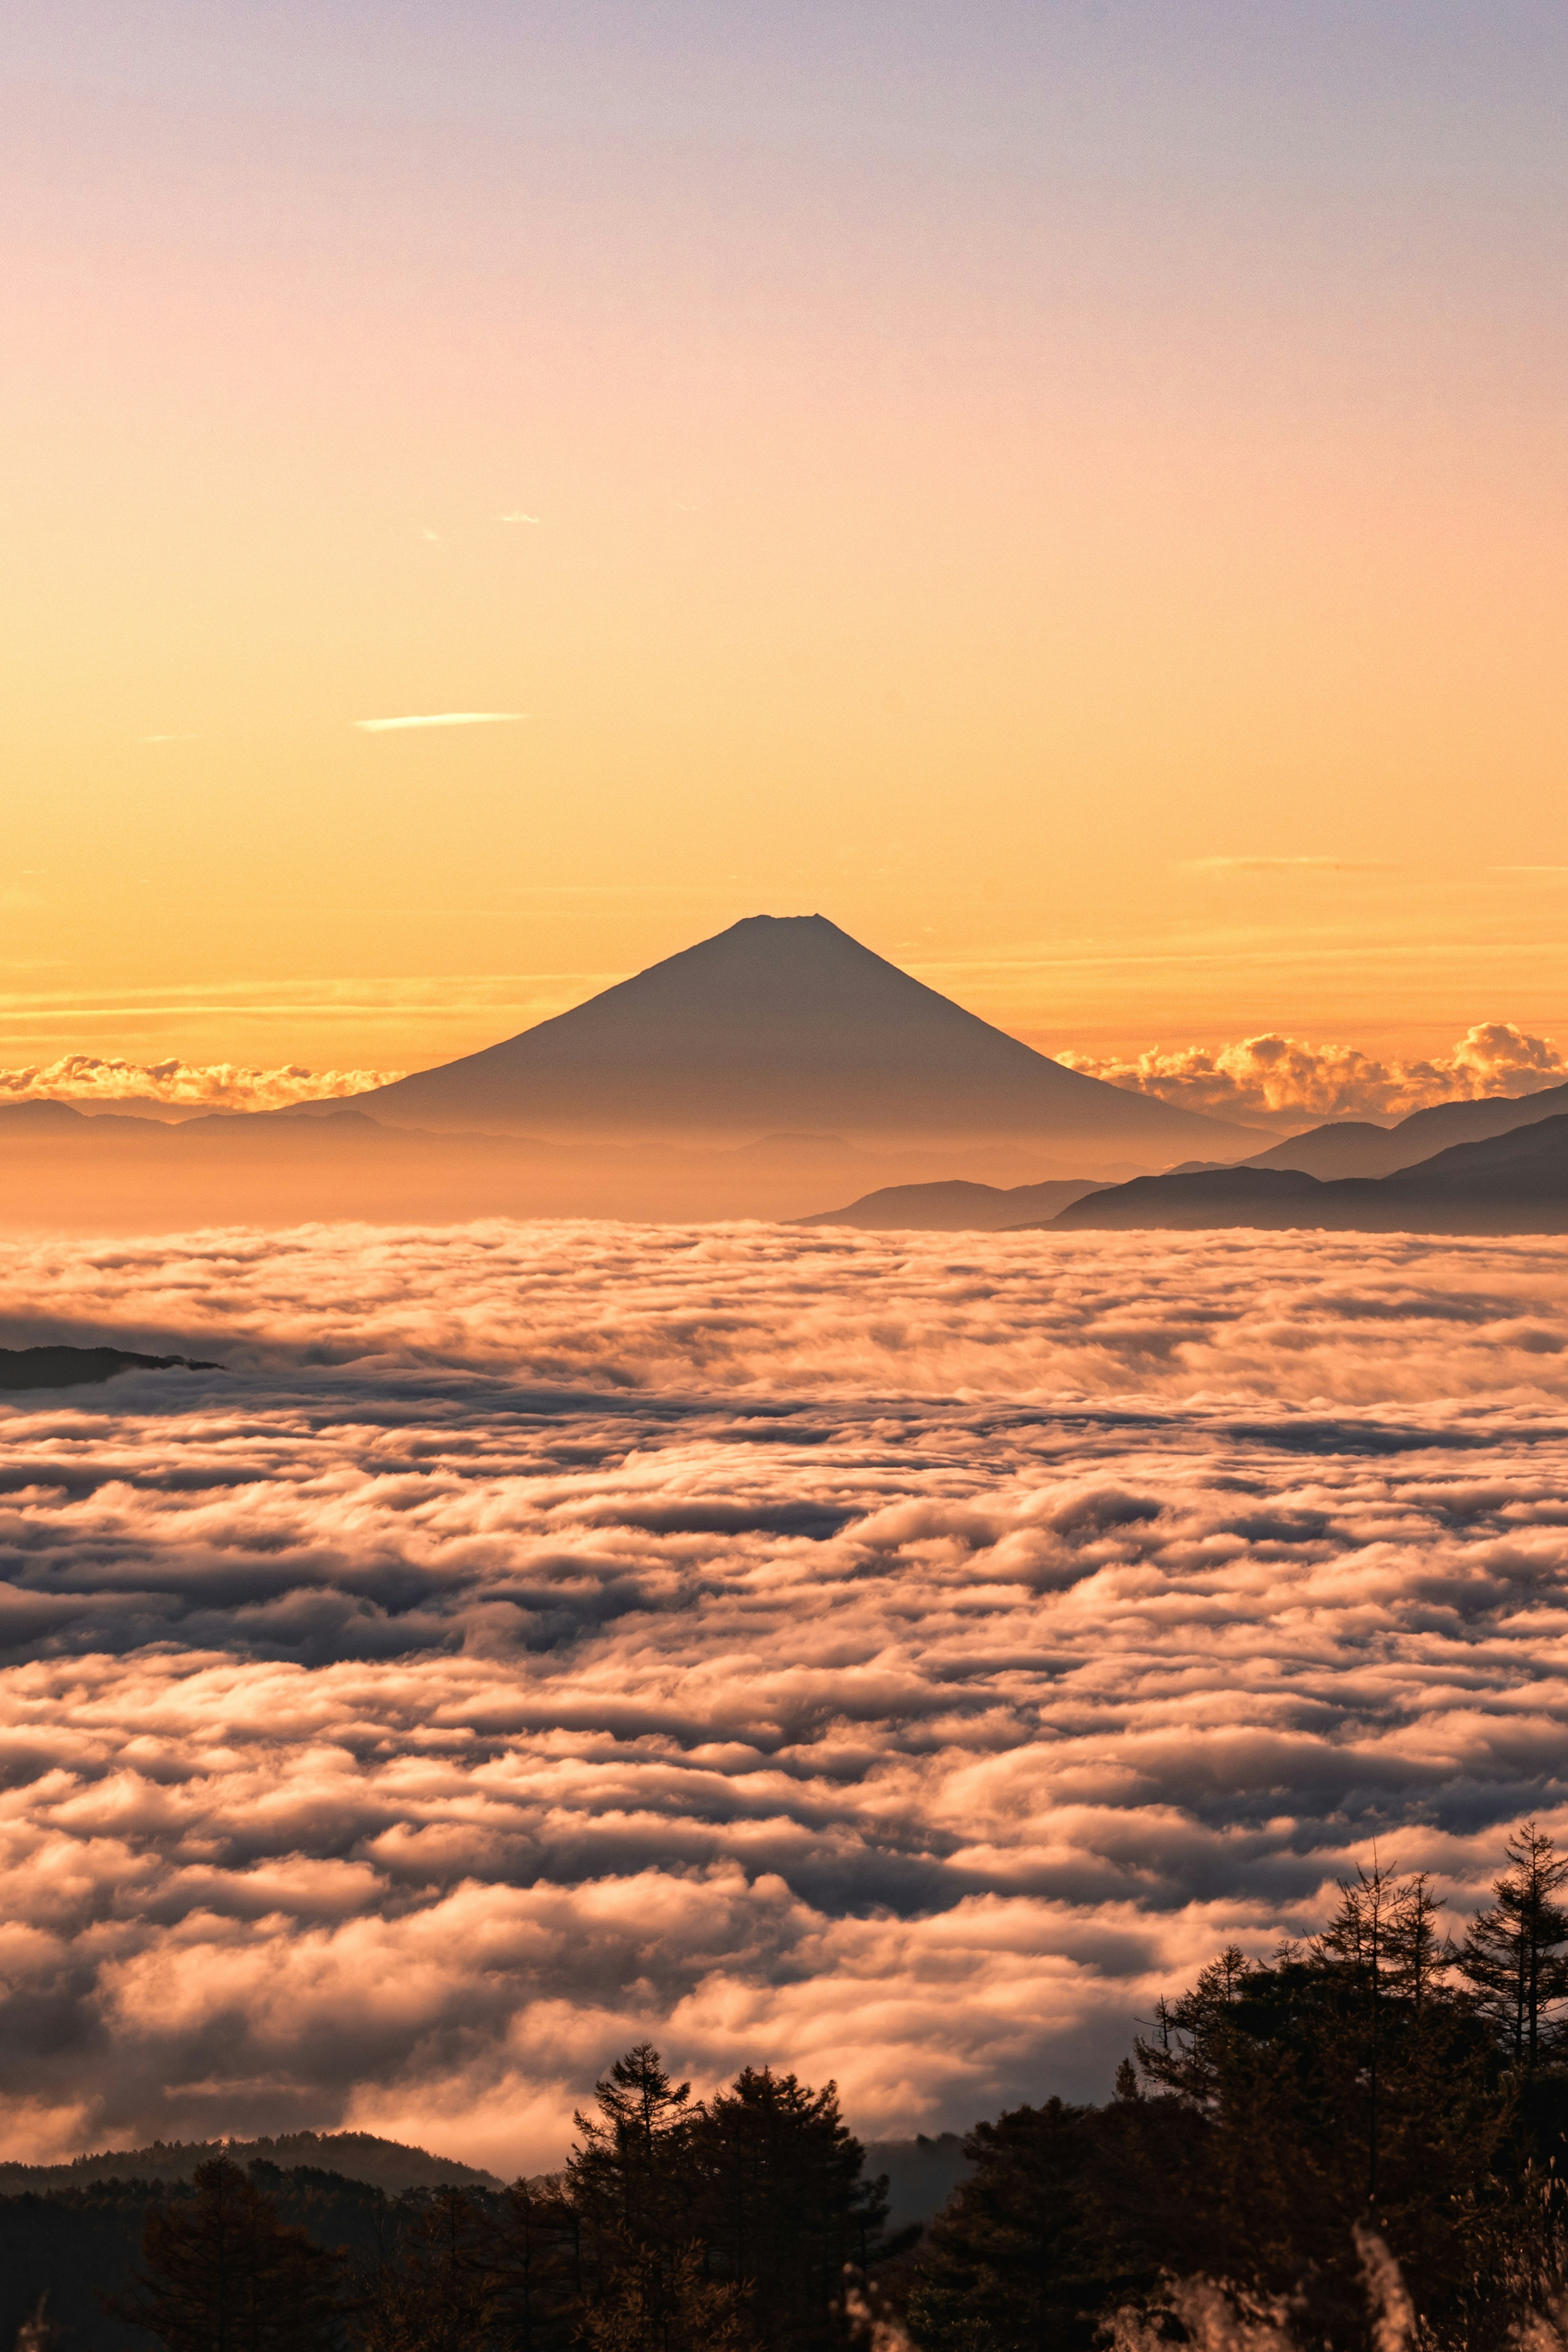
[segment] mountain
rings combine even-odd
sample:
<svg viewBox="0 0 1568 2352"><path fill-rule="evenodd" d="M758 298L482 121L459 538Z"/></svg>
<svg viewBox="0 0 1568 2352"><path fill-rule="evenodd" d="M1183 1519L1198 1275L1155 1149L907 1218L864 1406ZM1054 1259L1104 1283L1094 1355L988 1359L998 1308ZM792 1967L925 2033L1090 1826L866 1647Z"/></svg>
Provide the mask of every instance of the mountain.
<svg viewBox="0 0 1568 2352"><path fill-rule="evenodd" d="M376 1119L409 1127L524 1132L559 1141L593 1139L743 1141L775 1129L832 1131L851 1140L1024 1139L1047 1161L1092 1153L1163 1164L1181 1156L1239 1157L1257 1135L1071 1071L974 1015L815 916L748 918L510 1040L355 1098Z"/></svg>
<svg viewBox="0 0 1568 2352"><path fill-rule="evenodd" d="M1098 1187L1092 1179L1070 1179L1004 1188L958 1180L884 1187L866 1194L845 1208L796 1219L791 1222L804 1227L849 1226L866 1231L998 1231L1048 1219Z"/></svg>
<svg viewBox="0 0 1568 2352"><path fill-rule="evenodd" d="M178 1355L154 1356L109 1348L86 1349L68 1345L42 1345L21 1349L0 1349L0 1391L65 1388L77 1385L101 1383L120 1373L134 1370L222 1370L219 1364Z"/></svg>
<svg viewBox="0 0 1568 2352"><path fill-rule="evenodd" d="M1423 1161L1448 1147L1502 1135L1568 1111L1568 1084L1521 1097L1497 1097L1437 1104L1412 1114L1387 1129L1366 1122L1338 1122L1321 1126L1251 1155L1244 1164L1249 1167L1300 1170L1324 1180L1350 1177L1380 1177Z"/></svg>
<svg viewBox="0 0 1568 2352"><path fill-rule="evenodd" d="M258 2160L282 2167L308 2167L379 2187L394 2194L410 2188L470 2184L497 2188L502 2184L489 2172L402 2144L359 2132L319 2133L304 2130L271 2137L187 2143L158 2141L138 2148L83 2156L61 2164L32 2165L14 2161L0 2163L0 2194L46 2193L113 2180L187 2182L201 2163L222 2155L241 2167Z"/></svg>
<svg viewBox="0 0 1568 2352"><path fill-rule="evenodd" d="M1085 1196L1051 1221L1051 1230L1254 1228L1385 1231L1494 1234L1568 1232L1568 1112L1493 1137L1455 1146L1380 1179L1345 1178L1324 1181L1302 1171L1248 1166L1141 1179Z"/></svg>
<svg viewBox="0 0 1568 2352"><path fill-rule="evenodd" d="M397 2223L397 2200L407 2192L449 2185L492 2195L503 2185L490 2173L367 2134L302 2131L268 2138L154 2144L53 2165L0 2164L0 2343L26 2348L57 2345L65 2352L152 2352L152 2335L115 2315L112 2305L138 2271L150 2204L178 2201L199 2163L219 2156L250 2168L283 2221L368 2268L383 2257ZM193 2329L175 2341L209 2347L224 2339ZM231 2348L258 2340L246 2327L228 2332ZM262 2342L293 2342L268 2328Z"/></svg>

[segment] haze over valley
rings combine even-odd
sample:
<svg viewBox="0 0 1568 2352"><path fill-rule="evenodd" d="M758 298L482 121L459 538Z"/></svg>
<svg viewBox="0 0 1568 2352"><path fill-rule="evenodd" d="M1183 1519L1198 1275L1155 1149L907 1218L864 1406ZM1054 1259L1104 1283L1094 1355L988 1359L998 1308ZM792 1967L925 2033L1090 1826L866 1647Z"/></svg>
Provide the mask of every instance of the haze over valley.
<svg viewBox="0 0 1568 2352"><path fill-rule="evenodd" d="M1176 1168L1177 1222L1372 1223L1438 1230L1554 1230L1563 1222L1554 1129L1545 1133L1542 1179L1504 1176L1501 1155L1482 1156L1472 1189L1398 1208L1393 1195L1318 1197L1315 1188L1260 1179L1241 1191L1188 1181L1184 1171L1207 1162L1345 1177L1399 1173L1448 1144L1501 1136L1557 1111L1563 1087L1430 1106L1390 1125L1343 1121L1272 1144L1250 1129L1070 1068L988 1024L863 948L822 917L753 917L513 1039L427 1072L344 1091L343 1083L263 1112L99 1097L70 1087L0 1102L6 1223L128 1232L240 1220L276 1224L348 1216L395 1222L493 1214L822 1221L836 1192L850 1223L1004 1227L1064 1213L1080 1192ZM1110 1213L1137 1223L1155 1196L1132 1192Z"/></svg>

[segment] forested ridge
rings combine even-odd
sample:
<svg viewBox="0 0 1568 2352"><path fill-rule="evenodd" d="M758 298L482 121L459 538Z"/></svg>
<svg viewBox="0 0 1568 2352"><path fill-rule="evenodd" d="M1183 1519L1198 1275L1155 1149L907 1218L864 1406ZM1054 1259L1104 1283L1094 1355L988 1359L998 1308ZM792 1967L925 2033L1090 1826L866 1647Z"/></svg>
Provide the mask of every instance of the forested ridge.
<svg viewBox="0 0 1568 2352"><path fill-rule="evenodd" d="M1442 1935L1431 1881L1362 1867L1320 1934L1258 1959L1228 1948L1145 2023L1103 2107L1048 2100L977 2125L965 2144L971 2171L930 2227L888 2235L885 2191L841 2116L835 2087L751 2066L706 2101L694 2098L647 2043L628 2052L595 2087L564 2172L503 2190L464 2185L388 2194L319 2169L210 2159L189 2184L110 2182L0 2200L0 2258L10 2319L27 2352L99 2352L129 2345L175 2352L817 2352L866 2333L925 2352L1135 2352L1186 2339L1246 2352L1304 2349L1549 2352L1568 2343L1568 1863L1532 1822L1511 1836L1493 1895L1457 1947Z"/></svg>

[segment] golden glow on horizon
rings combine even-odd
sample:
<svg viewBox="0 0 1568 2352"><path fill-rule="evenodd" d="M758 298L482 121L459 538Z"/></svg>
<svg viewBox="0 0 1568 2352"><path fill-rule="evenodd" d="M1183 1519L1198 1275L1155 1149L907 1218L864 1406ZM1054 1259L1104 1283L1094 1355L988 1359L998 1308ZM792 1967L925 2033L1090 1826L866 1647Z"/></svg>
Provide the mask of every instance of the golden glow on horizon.
<svg viewBox="0 0 1568 2352"><path fill-rule="evenodd" d="M1548 301L1552 240L1532 215L1502 254L1478 211L1410 185L1358 205L1346 189L1077 188L974 165L824 152L803 174L785 152L612 130L405 128L390 111L68 103L55 93L23 125L4 172L30 198L27 251L11 294L24 474L10 508L0 1064L74 1052L408 1068L486 1044L753 911L821 912L978 1012L1044 1045L1119 1054L1280 1029L1414 1055L1493 1018L1565 1036L1561 323Z"/></svg>

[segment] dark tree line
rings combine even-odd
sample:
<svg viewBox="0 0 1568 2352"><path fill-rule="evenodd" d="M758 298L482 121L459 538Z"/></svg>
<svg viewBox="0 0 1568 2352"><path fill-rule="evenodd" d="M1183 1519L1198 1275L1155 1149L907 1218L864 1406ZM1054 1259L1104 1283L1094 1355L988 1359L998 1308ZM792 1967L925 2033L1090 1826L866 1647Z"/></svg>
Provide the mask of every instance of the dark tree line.
<svg viewBox="0 0 1568 2352"><path fill-rule="evenodd" d="M655 2049L639 2044L599 2083L564 2172L502 2191L443 2187L392 2199L319 2175L218 2160L201 2167L192 2192L160 2192L147 2208L141 2273L109 2307L167 2352L828 2352L852 2336L845 2274L871 2273L871 2296L904 2323L917 2352L1092 2352L1095 2345L1183 2340L1181 2280L1223 2282L1233 2297L1274 2308L1297 2341L1344 2352L1385 2352L1394 2336L1367 2302L1367 2246L1385 2247L1404 2272L1420 2352L1495 2352L1532 2340L1531 2314L1568 2309L1568 1864L1531 1822L1508 1840L1506 1867L1459 1947L1446 1940L1430 1880L1361 1868L1322 1932L1258 1960L1227 1948L1178 1996L1159 2001L1103 2108L1050 2100L977 2125L965 2144L972 2170L916 2245L884 2238L886 2183L864 2179L864 2153L841 2117L835 2088L749 2067L707 2102L669 2077Z"/></svg>
<svg viewBox="0 0 1568 2352"><path fill-rule="evenodd" d="M1288 2309L1300 2340L1354 2351L1379 2341L1368 2300L1364 2249L1371 2231L1400 2263L1427 2347L1501 2347L1568 2287L1568 2243L1561 2181L1568 2170L1568 1914L1557 1900L1568 1866L1532 1822L1508 1841L1508 1866L1458 1948L1438 1933L1436 1896L1426 1874L1397 1881L1375 1864L1342 1887L1338 1911L1322 1934L1258 1962L1228 1948L1177 1999L1161 2001L1103 2109L1050 2101L978 2126L965 2145L975 2169L931 2228L904 2284L911 2334L925 2352L1089 2352L1118 2310L1168 2315L1167 2281L1199 2273Z"/></svg>
<svg viewBox="0 0 1568 2352"><path fill-rule="evenodd" d="M272 2168L213 2160L196 2170L193 2197L149 2210L138 2278L110 2307L171 2352L559 2352L582 2343L607 2352L817 2352L843 2339L835 2313L847 2265L865 2263L886 2219L882 2183L863 2179L863 2151L841 2120L834 2084L814 2092L790 2075L749 2068L706 2104L669 2079L656 2050L644 2043L628 2053L596 2087L596 2110L576 2117L580 2137L564 2174L539 2185L519 2181L502 2194L447 2187L382 2205L382 2228L371 2244L329 2251L282 2219L264 2177Z"/></svg>

